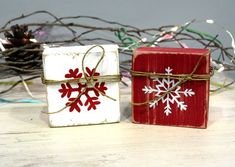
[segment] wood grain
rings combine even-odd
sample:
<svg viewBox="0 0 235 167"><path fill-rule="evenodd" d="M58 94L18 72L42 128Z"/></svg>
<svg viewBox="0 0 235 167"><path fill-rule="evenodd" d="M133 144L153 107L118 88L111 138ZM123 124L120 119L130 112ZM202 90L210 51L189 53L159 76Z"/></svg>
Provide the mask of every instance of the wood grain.
<svg viewBox="0 0 235 167"><path fill-rule="evenodd" d="M6 105L0 104L0 167L65 167L80 167L133 166L154 166L188 166L192 167L205 166L210 167L235 166L235 106L234 102L235 94L235 86L230 90L214 95L210 97L210 107L209 124L207 129L195 129L148 125L139 125L130 123L130 88L121 88L122 118L122 123L104 125L84 126L61 128L49 128L47 123L46 116L40 112L46 109L46 104L10 104ZM45 99L44 87L35 85L31 89L35 91L34 95L43 100ZM20 87L18 91L12 92L6 97L16 97L25 96L24 92L20 95L15 92L24 90Z"/></svg>
<svg viewBox="0 0 235 167"><path fill-rule="evenodd" d="M209 80L189 80L186 82L177 86L164 97L164 93L182 81L179 80L163 78L156 81L157 77L153 78L145 76L133 76L132 79L133 83L132 86L133 102L137 104L143 104L141 105L133 105L133 122L143 124L178 126L200 128L207 128L208 112L209 90ZM132 64L132 70L134 71L152 73L167 73L167 69L170 70L169 74L176 74L180 75L185 74L189 75L192 73L200 75L209 75L210 71L210 54L209 50L205 49L175 48L145 47L135 49ZM193 95L189 95L182 93L188 90L192 91ZM162 97L159 101L155 100L158 97ZM155 102L155 105L150 104Z"/></svg>

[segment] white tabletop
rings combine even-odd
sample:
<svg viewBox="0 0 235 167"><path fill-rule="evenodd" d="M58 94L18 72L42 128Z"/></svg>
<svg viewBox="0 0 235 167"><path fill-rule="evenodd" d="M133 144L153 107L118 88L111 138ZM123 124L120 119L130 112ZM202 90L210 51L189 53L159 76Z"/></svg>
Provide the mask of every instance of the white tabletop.
<svg viewBox="0 0 235 167"><path fill-rule="evenodd" d="M185 166L189 167L200 166L204 166L208 167L213 166L235 166L235 105L234 101L235 97L235 86L233 85L230 89L211 96L210 99L209 124L207 129L180 128L174 127L146 125L133 124L130 120L130 87L122 87L121 91L122 123L88 126L83 126L60 128L48 128L47 115L40 112L46 109L46 103L32 104L6 104L0 103L0 166L4 167L8 167L12 166L17 167L48 167L93 166L97 167L114 166L168 166ZM39 82L29 86L36 97L44 101L45 99L45 89ZM24 91L23 86L20 86L3 97L23 97L27 95Z"/></svg>

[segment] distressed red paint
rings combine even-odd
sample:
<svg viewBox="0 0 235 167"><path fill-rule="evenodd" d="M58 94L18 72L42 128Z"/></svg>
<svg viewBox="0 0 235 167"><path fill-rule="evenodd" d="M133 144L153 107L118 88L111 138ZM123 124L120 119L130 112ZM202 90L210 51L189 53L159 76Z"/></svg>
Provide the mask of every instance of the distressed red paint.
<svg viewBox="0 0 235 167"><path fill-rule="evenodd" d="M132 118L134 123L177 126L190 127L203 128L207 128L209 97L209 80L197 81L188 81L180 86L180 91L183 92L184 91L187 96L182 94L178 97L178 101L182 103L187 106L185 110L181 110L177 103L170 103L171 113L166 114L164 111L166 110L166 103L160 100L154 108L148 104L140 105L132 105ZM134 53L132 66L132 70L136 71L149 72L164 73L166 72L166 68L170 67L173 74L190 74L199 60L200 56L203 56L199 66L195 72L195 74L210 74L210 54L209 50L205 49L195 49L173 48L142 47L135 50ZM146 93L144 88L147 86L147 89L156 88L156 84L159 84L158 81L153 81L153 78L138 76L132 76L132 101L135 103L140 103L156 98L156 94L152 93ZM187 93L189 93L191 88L191 93L189 97ZM193 95L192 90L194 93Z"/></svg>

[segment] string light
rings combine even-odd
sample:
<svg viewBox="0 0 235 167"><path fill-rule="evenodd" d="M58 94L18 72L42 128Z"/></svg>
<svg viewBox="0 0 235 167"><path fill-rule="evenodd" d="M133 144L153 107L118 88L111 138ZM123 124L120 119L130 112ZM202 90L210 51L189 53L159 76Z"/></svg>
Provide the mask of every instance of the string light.
<svg viewBox="0 0 235 167"><path fill-rule="evenodd" d="M192 20L183 24L175 25L164 25L160 27L146 28L140 28L130 25L126 25L118 22L105 20L101 18L89 16L79 16L57 17L51 13L46 11L35 11L35 12L17 17L10 20L0 29L0 33L11 31L10 26L12 24L16 21L30 17L34 15L45 14L53 18L52 21L35 23L26 23L25 25L32 29L32 27L35 28L33 33L38 42L29 40L32 42L39 45L45 43L50 45L52 44L56 46L66 45L72 43L76 43L79 45L84 45L96 43L105 43L103 42L118 44L120 47L120 54L124 56L128 61L124 60L128 63L120 63L121 72L130 70L131 64L131 60L132 50L141 46L160 46L168 42L175 42L179 47L187 48L186 41L194 42L195 45L199 44L203 47L207 47L212 49L212 54L215 51L220 51L218 58L213 59L216 60L213 64L218 72L225 71L235 71L235 66L234 62L235 58L235 45L234 38L231 32L211 19L203 20ZM34 75L34 78L24 79L27 80L40 77L41 69L41 61L40 57L35 61L31 59L23 62L7 60L10 57L12 57L11 53L18 52L31 52L35 50L28 49L29 45L4 49L5 44L0 41L0 70L4 77L18 76L20 74L25 74L25 70L30 75ZM232 48L223 46L223 43L214 36L208 33L196 30L190 27L192 23L204 23L212 25L216 25L224 30L230 36ZM59 28L61 27L72 34L64 39L56 38L56 40L49 37L57 37L51 32L54 27ZM38 32L43 30L47 38L40 38L40 34ZM83 24L78 21L82 18L90 20ZM94 25L94 21L100 22L99 26ZM34 49L37 51L42 51L43 47ZM68 24L67 19L73 19L73 22L69 23ZM33 65L25 67L24 64ZM101 32L103 33L98 34L97 31ZM12 73L8 73L7 69ZM17 73L13 73L15 71L19 71ZM36 62L39 66L35 65Z"/></svg>
<svg viewBox="0 0 235 167"><path fill-rule="evenodd" d="M215 21L211 19L207 19L206 22L209 24L213 24L214 22Z"/></svg>
<svg viewBox="0 0 235 167"><path fill-rule="evenodd" d="M225 70L225 69L224 65L219 63L219 64L214 61L211 59L211 62L214 69L219 73L220 73Z"/></svg>
<svg viewBox="0 0 235 167"><path fill-rule="evenodd" d="M171 32L176 32L179 28L179 26L176 26L170 29Z"/></svg>
<svg viewBox="0 0 235 167"><path fill-rule="evenodd" d="M234 37L230 31L223 26L217 23L213 20L212 19L208 19L204 21L209 24L213 24L222 29L225 30L226 33L230 36L231 40L231 46L233 49L233 54L234 54L231 60L232 64L234 62L235 56L235 42ZM205 22L203 21L197 21L200 22Z"/></svg>
<svg viewBox="0 0 235 167"><path fill-rule="evenodd" d="M3 53L5 51L5 47L3 45L4 39L3 41L0 37L0 48Z"/></svg>
<svg viewBox="0 0 235 167"><path fill-rule="evenodd" d="M139 44L146 42L147 42L147 38L141 38L140 40L135 43L134 42L128 46L122 49L122 51L128 50L131 49L132 51L132 47L136 45L139 46Z"/></svg>

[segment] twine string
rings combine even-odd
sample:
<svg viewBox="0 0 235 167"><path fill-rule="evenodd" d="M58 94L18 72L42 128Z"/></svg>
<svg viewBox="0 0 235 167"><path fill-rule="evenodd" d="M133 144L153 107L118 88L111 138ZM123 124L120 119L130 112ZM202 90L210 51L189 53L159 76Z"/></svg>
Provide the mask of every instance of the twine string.
<svg viewBox="0 0 235 167"><path fill-rule="evenodd" d="M103 81L104 82L120 82L121 80L121 76L119 75L108 75L98 76L94 76L98 67L103 59L105 55L105 49L100 45L94 45L86 51L82 59L82 71L84 75L84 78L73 79L59 80L48 80L43 77L42 78L42 83L47 84L45 85L52 84L64 83L67 82L72 83L76 82L85 83L86 85L73 101L70 102L66 104L67 105L57 111L51 112L42 112L48 114L53 114L58 113L62 111L73 104L74 103L85 93L88 87L90 87L94 89L100 93L101 95L106 97L114 101L116 101L116 99L112 97L105 94L95 87L95 83ZM85 59L88 55L90 51L97 47L98 47L102 49L102 53L92 72L91 76L88 76L85 71Z"/></svg>
<svg viewBox="0 0 235 167"><path fill-rule="evenodd" d="M95 74L97 69L104 57L105 53L105 49L100 45L95 45L93 46L89 49L88 49L84 55L83 59L82 60L82 69L84 76L85 80L87 81L87 85L91 86L91 87L97 91L102 95L114 101L116 101L116 99L111 97L112 96L109 96L105 94L98 89L96 88L94 84L95 84L94 74ZM95 66L91 76L90 77L85 73L85 69L84 62L86 57L90 51L94 48L97 47L98 47L102 49L102 53L100 58ZM108 77L105 79L109 80Z"/></svg>
<svg viewBox="0 0 235 167"><path fill-rule="evenodd" d="M83 87L83 91L82 89L81 93L79 93L77 97L72 101L67 104L62 108L56 111L50 112L42 111L42 113L47 114L55 114L61 112L65 109L70 106L78 100L85 92L87 88L86 86L84 89Z"/></svg>
<svg viewBox="0 0 235 167"><path fill-rule="evenodd" d="M100 63L103 59L104 57L105 51L103 47L99 45L94 45L96 46L93 46L89 49L87 50L83 57L82 62L82 69L84 76L84 77L87 82L87 84L90 84L90 86L93 86L94 82L94 75ZM96 66L95 66L91 76L89 78L88 76L85 72L85 68L84 63L86 57L90 51L94 48L97 47L98 47L102 49L102 53L100 58L97 63Z"/></svg>
<svg viewBox="0 0 235 167"><path fill-rule="evenodd" d="M169 94L179 86L190 80L201 81L205 80L209 80L210 78L214 73L213 68L209 75L205 74L195 74L195 73L198 68L200 64L202 59L205 55L201 55L198 60L191 73L187 74L172 74L156 73L135 71L131 71L133 77L134 76L152 77L165 78L169 78L176 79L180 80L173 86L161 95L151 100L147 100L143 102L138 102L136 103L132 101L131 103L136 106L145 105L155 101L157 101L157 102Z"/></svg>

